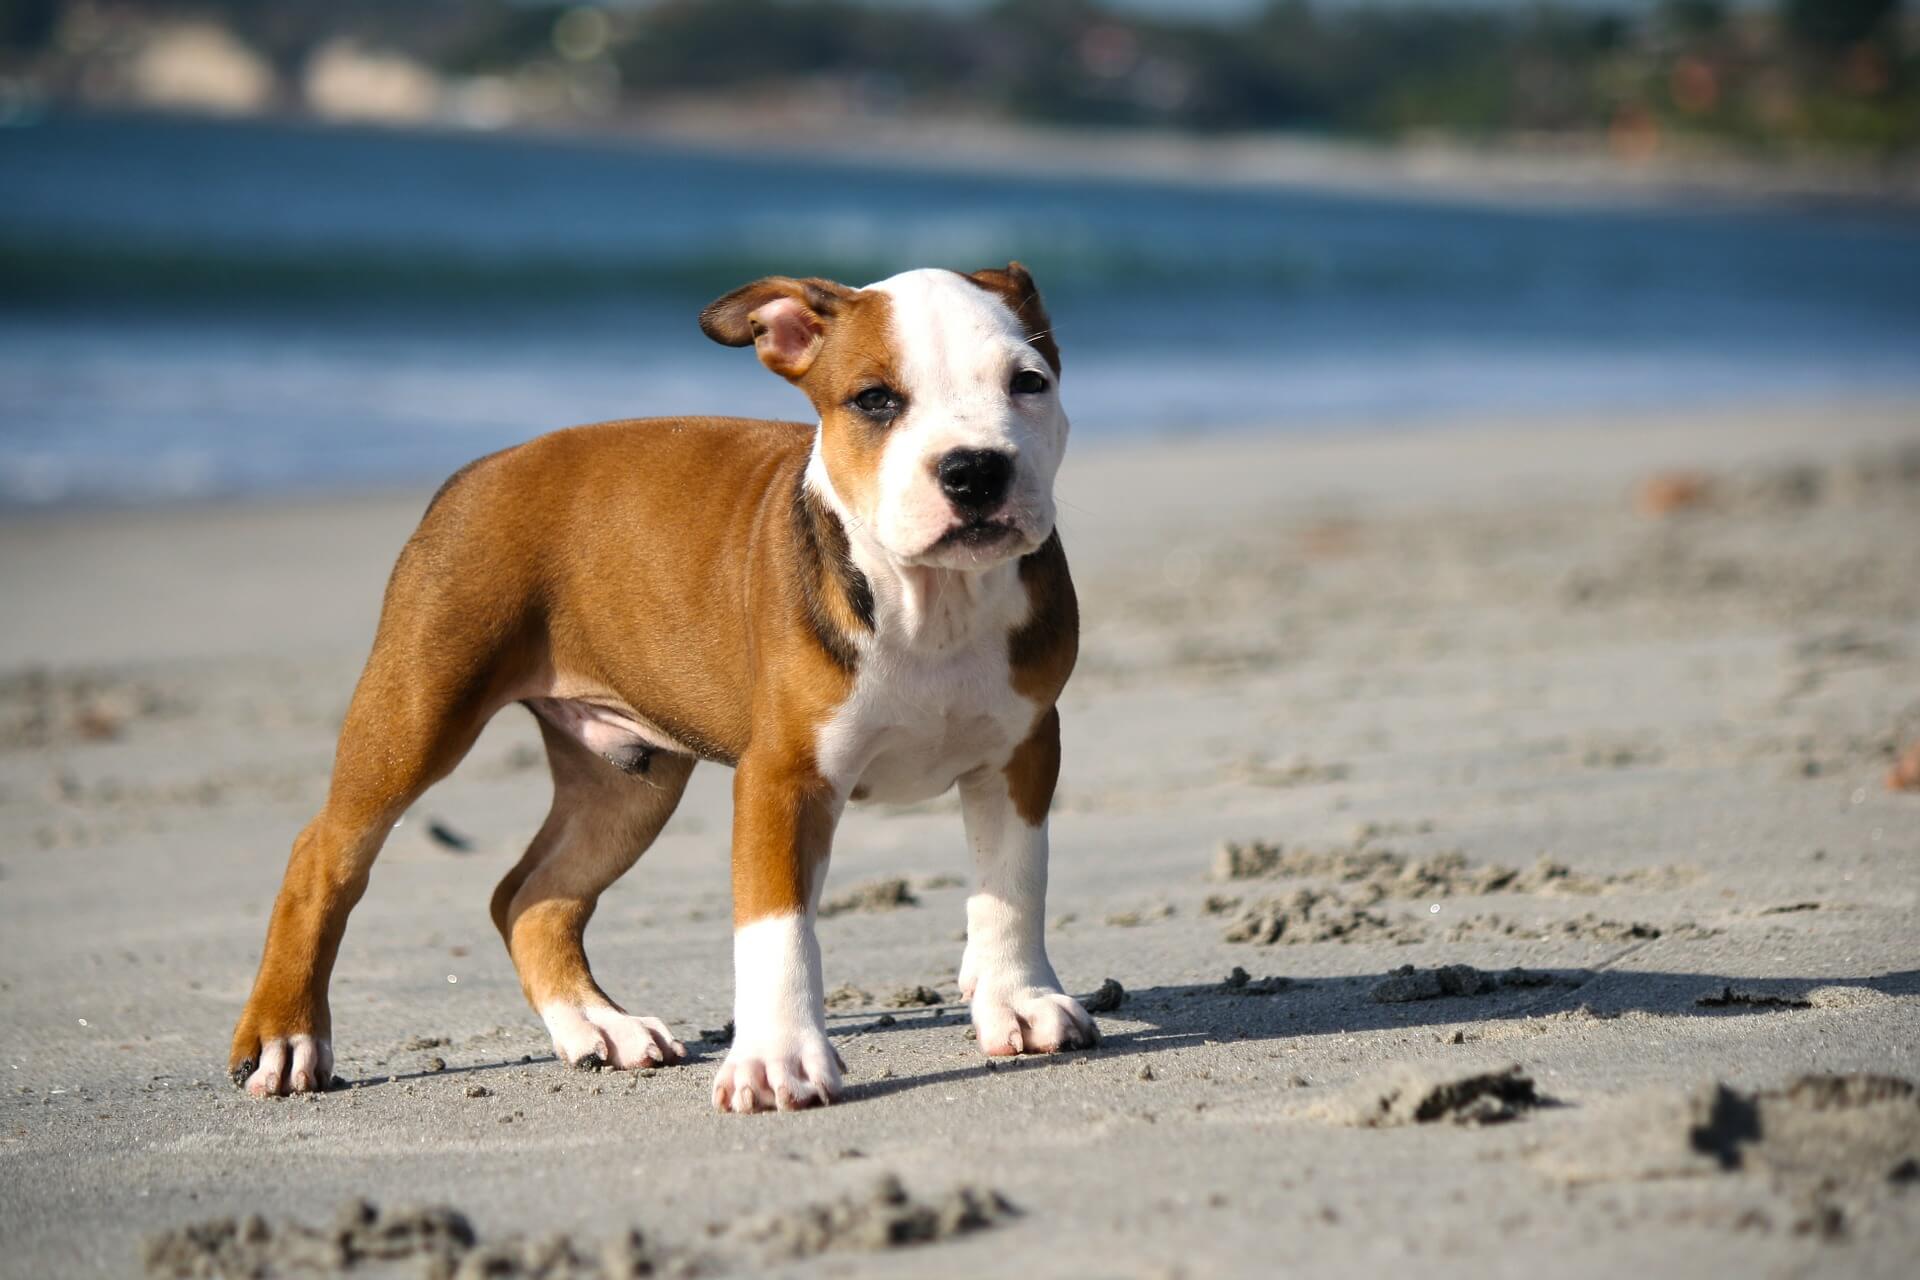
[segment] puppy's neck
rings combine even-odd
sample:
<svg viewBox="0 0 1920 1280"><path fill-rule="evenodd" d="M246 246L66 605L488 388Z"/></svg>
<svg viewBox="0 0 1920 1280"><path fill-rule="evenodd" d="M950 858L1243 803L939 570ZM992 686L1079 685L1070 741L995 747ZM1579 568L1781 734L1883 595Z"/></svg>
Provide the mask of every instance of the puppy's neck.
<svg viewBox="0 0 1920 1280"><path fill-rule="evenodd" d="M868 584L872 595L874 640L883 650L945 653L984 642L1002 642L1008 630L1022 622L1029 608L1016 559L975 571L901 564L886 552L866 526L852 516L834 488L816 446L802 483L837 517L845 530L851 559Z"/></svg>

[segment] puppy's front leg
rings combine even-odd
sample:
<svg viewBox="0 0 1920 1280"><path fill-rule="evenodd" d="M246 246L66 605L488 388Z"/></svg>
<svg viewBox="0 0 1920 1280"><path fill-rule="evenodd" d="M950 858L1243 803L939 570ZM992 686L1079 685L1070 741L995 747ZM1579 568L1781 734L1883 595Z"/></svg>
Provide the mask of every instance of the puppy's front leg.
<svg viewBox="0 0 1920 1280"><path fill-rule="evenodd" d="M1048 851L1047 814L1059 768L1059 718L1051 709L1002 770L979 770L960 780L963 819L976 866L978 887L968 902L968 939L959 977L962 995L970 1001L976 1034L984 1051L991 1056L1053 1052L1098 1044L1098 1029L1081 1004L1063 993L1046 953L1044 935Z"/></svg>
<svg viewBox="0 0 1920 1280"><path fill-rule="evenodd" d="M736 993L734 1041L713 1085L715 1108L742 1113L773 1109L792 1110L831 1103L839 1095L844 1064L826 1036L820 952L815 932L816 899L825 876L840 800L815 774L784 761L746 757L736 771L733 858Z"/></svg>

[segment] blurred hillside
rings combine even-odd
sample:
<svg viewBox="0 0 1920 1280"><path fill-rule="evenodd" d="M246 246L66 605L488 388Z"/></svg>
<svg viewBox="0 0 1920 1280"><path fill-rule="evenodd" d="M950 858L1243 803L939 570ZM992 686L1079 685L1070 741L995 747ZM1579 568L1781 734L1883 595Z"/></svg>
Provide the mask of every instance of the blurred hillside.
<svg viewBox="0 0 1920 1280"><path fill-rule="evenodd" d="M1897 0L1665 0L1661 4L1379 7L1280 0L1238 15L1179 17L1179 6L1107 6L1088 0L1014 0L977 4L858 3L854 0L649 0L560 6L475 0L0 0L0 116L66 103L474 126L634 124L704 112L740 121L770 141L836 120L931 120L1224 133L1288 131L1373 140L1586 138L1629 160L1683 143L1771 156L1837 152L1874 160L1911 155L1920 143L1920 22Z"/></svg>

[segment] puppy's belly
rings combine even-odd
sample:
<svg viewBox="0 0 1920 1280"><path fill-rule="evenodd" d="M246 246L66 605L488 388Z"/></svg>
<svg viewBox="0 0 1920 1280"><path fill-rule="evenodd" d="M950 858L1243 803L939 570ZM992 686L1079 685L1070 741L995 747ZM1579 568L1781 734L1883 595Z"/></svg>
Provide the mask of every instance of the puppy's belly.
<svg viewBox="0 0 1920 1280"><path fill-rule="evenodd" d="M1005 759L1012 746L1001 723L995 718L981 717L949 724L944 731L926 735L898 729L881 734L867 766L852 789L853 800L901 804L918 802L940 795L952 787L960 777L978 767Z"/></svg>
<svg viewBox="0 0 1920 1280"><path fill-rule="evenodd" d="M594 753L629 773L645 773L653 752L662 751L685 755L697 754L645 719L631 712L580 699L545 697L525 699L526 706L548 723L574 737Z"/></svg>

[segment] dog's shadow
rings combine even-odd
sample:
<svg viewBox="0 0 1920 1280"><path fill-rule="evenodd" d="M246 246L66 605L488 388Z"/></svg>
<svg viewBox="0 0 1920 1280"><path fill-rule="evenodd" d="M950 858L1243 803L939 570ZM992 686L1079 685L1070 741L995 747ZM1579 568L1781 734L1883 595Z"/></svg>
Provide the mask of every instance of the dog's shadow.
<svg viewBox="0 0 1920 1280"><path fill-rule="evenodd" d="M1634 1011L1664 1017L1743 1017L1814 1009L1814 991L1851 988L1893 996L1920 994L1920 969L1856 977L1751 979L1699 973L1533 969L1516 982L1492 973L1493 988L1478 994L1386 1001L1374 998L1373 991L1394 975L1159 986L1128 992L1119 1006L1095 1017L1103 1023L1101 1043L1095 1048L1059 1054L985 1060L1001 1073L1034 1070L1082 1057L1145 1056L1209 1043L1288 1040L1375 1030L1449 1027L1571 1014L1606 1021ZM830 1029L882 1034L966 1025L965 1005L943 1005L907 1014L892 1012L890 1023L871 1012L830 1018ZM867 1100L978 1076L984 1067L978 1061L952 1070L850 1083L845 1101Z"/></svg>

